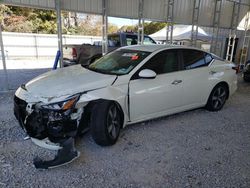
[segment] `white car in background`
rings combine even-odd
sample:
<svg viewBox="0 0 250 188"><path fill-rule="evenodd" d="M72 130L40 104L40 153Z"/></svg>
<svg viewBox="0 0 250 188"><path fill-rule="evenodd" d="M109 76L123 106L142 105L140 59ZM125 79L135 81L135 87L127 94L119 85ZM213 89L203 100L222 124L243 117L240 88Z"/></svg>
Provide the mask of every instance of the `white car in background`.
<svg viewBox="0 0 250 188"><path fill-rule="evenodd" d="M40 76L21 86L15 93L15 114L21 125L36 144L51 149L60 149L65 146L62 144L68 139L74 137L90 127L91 133L96 143L103 146L112 145L117 141L121 129L126 125L197 108L204 107L210 111L217 111L221 109L229 96L235 92L237 88L237 77L234 68L234 64L229 63L219 58L212 54L193 48L176 46L156 45L141 46L137 45L120 48L113 52L106 55L92 64L88 67L84 67L77 65L48 72Z"/></svg>

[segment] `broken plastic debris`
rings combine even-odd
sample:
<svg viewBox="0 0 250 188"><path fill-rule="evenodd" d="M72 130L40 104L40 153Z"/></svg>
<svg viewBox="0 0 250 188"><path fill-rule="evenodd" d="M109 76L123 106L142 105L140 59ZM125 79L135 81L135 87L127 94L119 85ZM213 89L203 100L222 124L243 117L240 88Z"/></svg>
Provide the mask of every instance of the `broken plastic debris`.
<svg viewBox="0 0 250 188"><path fill-rule="evenodd" d="M52 160L45 161L38 157L35 158L33 163L36 169L47 169L59 167L67 164L70 163L76 159L80 156L80 152L78 152L75 148L74 143L74 139L72 138L70 138L68 139L62 143L61 142L62 149L58 150L58 151L54 159Z"/></svg>
<svg viewBox="0 0 250 188"><path fill-rule="evenodd" d="M76 151L74 152L72 152L65 155L58 154L55 158L55 159L47 161L42 160L41 158L37 157L34 160L34 164L35 168L40 169L49 169L59 167L70 163L76 159L80 156L80 152Z"/></svg>

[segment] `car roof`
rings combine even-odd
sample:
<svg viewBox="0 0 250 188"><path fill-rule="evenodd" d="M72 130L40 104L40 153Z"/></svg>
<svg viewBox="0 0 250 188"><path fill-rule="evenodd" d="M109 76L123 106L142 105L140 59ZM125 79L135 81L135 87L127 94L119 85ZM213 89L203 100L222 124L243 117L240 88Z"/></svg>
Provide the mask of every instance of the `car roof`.
<svg viewBox="0 0 250 188"><path fill-rule="evenodd" d="M165 49L191 49L195 50L204 51L202 50L197 48L184 46L178 45L169 45L157 44L154 44L150 45L134 45L126 46L119 49L135 50L141 51L152 52Z"/></svg>

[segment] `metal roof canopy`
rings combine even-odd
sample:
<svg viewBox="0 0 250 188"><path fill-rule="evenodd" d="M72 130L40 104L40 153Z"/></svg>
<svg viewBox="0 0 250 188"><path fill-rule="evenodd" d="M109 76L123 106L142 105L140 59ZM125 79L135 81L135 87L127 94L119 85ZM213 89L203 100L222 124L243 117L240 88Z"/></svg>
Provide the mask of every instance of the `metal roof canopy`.
<svg viewBox="0 0 250 188"><path fill-rule="evenodd" d="M107 0L107 16L120 17L124 18L137 19L139 18L138 13L140 0ZM61 10L65 10L74 12L78 12L96 14L103 14L102 4L102 0L61 0ZM167 10L167 6L168 0L144 0L143 13L144 19L155 21L165 22L168 14ZM175 5L174 6L173 17L174 23L178 24L182 24L191 25L192 21L193 5L195 0L174 0ZM216 1L214 0L201 0L199 22L199 26L214 27L213 23L214 9ZM2 2L5 4L12 5L29 7L45 9L55 9L55 0L3 0ZM233 10L233 3L234 1L238 2L240 0L222 0L222 6L220 20L220 28L231 28L231 17ZM241 0L239 19L240 20L244 17L249 9L250 4L249 0Z"/></svg>

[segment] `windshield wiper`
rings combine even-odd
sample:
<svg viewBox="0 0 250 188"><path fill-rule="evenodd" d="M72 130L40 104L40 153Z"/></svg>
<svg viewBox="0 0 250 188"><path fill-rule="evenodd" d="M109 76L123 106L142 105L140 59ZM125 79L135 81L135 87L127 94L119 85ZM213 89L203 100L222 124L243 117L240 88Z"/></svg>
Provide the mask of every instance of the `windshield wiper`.
<svg viewBox="0 0 250 188"><path fill-rule="evenodd" d="M90 66L82 65L82 67L94 72L105 74L110 75L114 75L119 76L124 74L118 73L114 73L111 71L106 71L98 69L92 68Z"/></svg>
<svg viewBox="0 0 250 188"><path fill-rule="evenodd" d="M82 66L85 68L91 71L104 74L112 74L112 73L101 70L100 69L90 68L90 66L85 66L87 67Z"/></svg>

